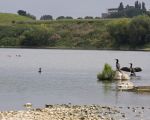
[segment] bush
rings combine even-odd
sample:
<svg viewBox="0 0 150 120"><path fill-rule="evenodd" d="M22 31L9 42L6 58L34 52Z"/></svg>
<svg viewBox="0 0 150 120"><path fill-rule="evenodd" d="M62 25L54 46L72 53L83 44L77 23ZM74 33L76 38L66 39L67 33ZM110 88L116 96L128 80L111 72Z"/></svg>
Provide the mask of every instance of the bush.
<svg viewBox="0 0 150 120"><path fill-rule="evenodd" d="M99 73L97 76L98 80L112 80L114 76L115 72L116 71L113 71L111 66L110 65L106 63L104 66L102 73Z"/></svg>

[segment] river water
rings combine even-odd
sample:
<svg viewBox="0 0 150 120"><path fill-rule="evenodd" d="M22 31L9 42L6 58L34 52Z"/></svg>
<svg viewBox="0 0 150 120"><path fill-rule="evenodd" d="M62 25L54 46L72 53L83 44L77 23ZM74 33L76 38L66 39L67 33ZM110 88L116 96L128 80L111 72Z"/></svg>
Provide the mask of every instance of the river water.
<svg viewBox="0 0 150 120"><path fill-rule="evenodd" d="M14 110L22 109L24 103L31 102L34 107L42 107L46 104L61 104L65 103L80 104L95 104L117 106L141 106L150 107L150 93L143 94L131 92L127 92L117 91L114 83L105 83L97 81L97 74L102 71L103 65L108 62L115 70L115 58L119 58L121 66L128 66L131 61L135 67L136 66L140 67L144 70L136 75L139 76L131 81L137 86L140 85L150 85L150 52L121 51L111 51L89 50L66 50L44 49L2 49L1 47L0 52L0 110ZM42 74L38 73L38 69L40 66L42 69Z"/></svg>

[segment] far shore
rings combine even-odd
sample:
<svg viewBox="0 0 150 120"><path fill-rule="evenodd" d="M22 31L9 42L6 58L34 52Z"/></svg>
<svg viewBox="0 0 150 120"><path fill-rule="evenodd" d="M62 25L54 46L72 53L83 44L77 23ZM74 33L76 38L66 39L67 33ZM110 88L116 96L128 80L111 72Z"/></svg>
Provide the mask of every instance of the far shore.
<svg viewBox="0 0 150 120"><path fill-rule="evenodd" d="M30 46L32 47L28 46L4 46L6 47L0 46L0 48L4 48L8 49L6 48L13 49L51 49L66 50L99 50L114 51L134 51L149 52L150 50L150 48L140 49L124 49L110 48L81 48L67 47L36 47Z"/></svg>

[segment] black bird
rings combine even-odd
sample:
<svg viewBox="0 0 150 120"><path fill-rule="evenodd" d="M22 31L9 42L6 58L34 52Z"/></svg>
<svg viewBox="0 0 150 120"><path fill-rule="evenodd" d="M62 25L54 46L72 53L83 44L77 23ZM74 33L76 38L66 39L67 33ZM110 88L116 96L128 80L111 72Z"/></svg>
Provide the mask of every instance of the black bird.
<svg viewBox="0 0 150 120"><path fill-rule="evenodd" d="M130 76L136 76L135 72L141 72L143 70L139 67L137 67L133 68L133 64L131 63L130 62L130 67L123 67L120 69L127 72L131 72Z"/></svg>
<svg viewBox="0 0 150 120"><path fill-rule="evenodd" d="M120 67L119 60L118 59L114 59L116 60L116 70L120 71Z"/></svg>
<svg viewBox="0 0 150 120"><path fill-rule="evenodd" d="M42 67L41 69L40 67L38 72L41 73L42 71Z"/></svg>

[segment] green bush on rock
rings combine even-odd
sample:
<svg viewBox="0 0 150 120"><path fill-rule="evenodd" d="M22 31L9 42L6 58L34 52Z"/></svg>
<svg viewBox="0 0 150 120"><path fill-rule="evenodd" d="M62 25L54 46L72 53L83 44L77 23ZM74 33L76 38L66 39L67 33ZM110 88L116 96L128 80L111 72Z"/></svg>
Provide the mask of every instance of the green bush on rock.
<svg viewBox="0 0 150 120"><path fill-rule="evenodd" d="M104 66L102 73L99 73L97 76L98 80L112 80L115 74L115 71L111 69L113 68L108 64L106 63Z"/></svg>

